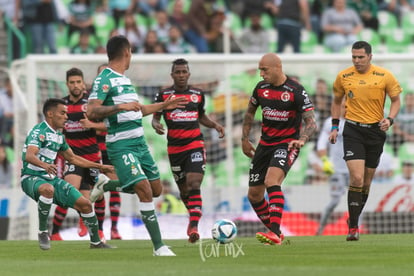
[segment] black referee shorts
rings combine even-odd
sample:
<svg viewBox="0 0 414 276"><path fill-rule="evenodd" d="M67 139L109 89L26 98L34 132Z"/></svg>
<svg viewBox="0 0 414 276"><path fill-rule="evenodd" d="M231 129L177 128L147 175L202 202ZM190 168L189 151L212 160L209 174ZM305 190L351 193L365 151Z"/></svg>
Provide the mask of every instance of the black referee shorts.
<svg viewBox="0 0 414 276"><path fill-rule="evenodd" d="M369 168L377 168L380 160L386 138L386 133L380 129L379 124L361 124L353 122L352 123L347 121L344 126L343 135L344 159L345 161L352 160L365 160L365 166Z"/></svg>

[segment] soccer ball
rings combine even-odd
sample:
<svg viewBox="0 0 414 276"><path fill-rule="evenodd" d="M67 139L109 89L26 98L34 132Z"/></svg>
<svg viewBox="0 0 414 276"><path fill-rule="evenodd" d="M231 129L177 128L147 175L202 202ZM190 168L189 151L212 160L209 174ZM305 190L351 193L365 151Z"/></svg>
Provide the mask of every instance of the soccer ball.
<svg viewBox="0 0 414 276"><path fill-rule="evenodd" d="M221 219L217 221L216 221L212 229L212 235L213 239L223 244L228 243L234 240L237 235L237 228L234 222L230 220L226 219Z"/></svg>

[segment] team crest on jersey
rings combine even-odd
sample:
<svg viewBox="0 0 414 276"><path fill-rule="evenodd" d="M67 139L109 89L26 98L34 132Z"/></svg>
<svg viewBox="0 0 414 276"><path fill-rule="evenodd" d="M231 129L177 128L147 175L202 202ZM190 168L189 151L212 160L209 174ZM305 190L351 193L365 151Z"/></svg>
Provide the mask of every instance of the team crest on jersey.
<svg viewBox="0 0 414 276"><path fill-rule="evenodd" d="M45 140L45 136L42 134L39 135L39 140L42 142L46 141Z"/></svg>
<svg viewBox="0 0 414 276"><path fill-rule="evenodd" d="M353 92L350 90L348 93L348 97L352 99L354 96Z"/></svg>
<svg viewBox="0 0 414 276"><path fill-rule="evenodd" d="M104 84L102 87L102 91L105 93L107 93L109 90L109 85L108 84Z"/></svg>
<svg viewBox="0 0 414 276"><path fill-rule="evenodd" d="M281 96L281 100L284 102L286 102L290 100L290 93L288 92L283 92Z"/></svg>
<svg viewBox="0 0 414 276"><path fill-rule="evenodd" d="M139 174L139 170L133 165L131 167L131 171L132 175L138 175Z"/></svg>
<svg viewBox="0 0 414 276"><path fill-rule="evenodd" d="M82 112L86 112L87 108L87 104L83 104L81 108Z"/></svg>
<svg viewBox="0 0 414 276"><path fill-rule="evenodd" d="M190 97L190 98L193 103L197 103L198 101L198 96L194 94L193 93Z"/></svg>

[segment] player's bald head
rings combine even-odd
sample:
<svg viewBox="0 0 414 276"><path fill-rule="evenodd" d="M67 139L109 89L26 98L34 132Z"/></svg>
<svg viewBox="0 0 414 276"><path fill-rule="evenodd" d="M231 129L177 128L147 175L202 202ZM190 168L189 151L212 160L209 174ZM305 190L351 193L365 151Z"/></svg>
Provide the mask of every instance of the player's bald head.
<svg viewBox="0 0 414 276"><path fill-rule="evenodd" d="M274 67L281 67L281 61L278 55L274 53L268 53L264 55L263 56L260 62L261 63L267 65L265 66Z"/></svg>

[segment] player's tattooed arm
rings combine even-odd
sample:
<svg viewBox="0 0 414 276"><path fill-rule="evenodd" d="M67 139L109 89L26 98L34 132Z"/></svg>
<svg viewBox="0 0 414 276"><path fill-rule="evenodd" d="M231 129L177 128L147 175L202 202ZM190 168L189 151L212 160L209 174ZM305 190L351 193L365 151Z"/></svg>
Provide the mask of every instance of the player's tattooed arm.
<svg viewBox="0 0 414 276"><path fill-rule="evenodd" d="M316 120L315 115L313 110L311 110L303 113L303 120L305 125L304 126L301 130L300 137L299 139L305 141L303 142L307 142L310 138L316 132L317 128Z"/></svg>

